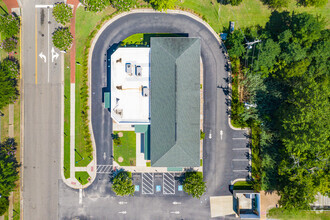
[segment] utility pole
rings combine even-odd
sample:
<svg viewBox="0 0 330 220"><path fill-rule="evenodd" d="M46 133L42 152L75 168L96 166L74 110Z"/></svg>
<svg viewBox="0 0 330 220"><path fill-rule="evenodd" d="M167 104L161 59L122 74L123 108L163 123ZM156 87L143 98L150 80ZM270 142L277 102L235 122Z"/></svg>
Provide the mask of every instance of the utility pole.
<svg viewBox="0 0 330 220"><path fill-rule="evenodd" d="M253 44L261 42L261 40L257 40L259 39L256 40L252 42L247 42L246 44L248 49L252 49L252 46Z"/></svg>

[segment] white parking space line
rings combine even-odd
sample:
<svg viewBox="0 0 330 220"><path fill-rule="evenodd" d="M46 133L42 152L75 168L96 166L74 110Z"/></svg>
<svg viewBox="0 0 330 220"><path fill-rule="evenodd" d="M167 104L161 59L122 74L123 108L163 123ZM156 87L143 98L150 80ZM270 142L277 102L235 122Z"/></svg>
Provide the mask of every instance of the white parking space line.
<svg viewBox="0 0 330 220"><path fill-rule="evenodd" d="M247 148L234 148L231 150L250 150Z"/></svg>
<svg viewBox="0 0 330 220"><path fill-rule="evenodd" d="M232 161L249 161L249 159L232 159Z"/></svg>
<svg viewBox="0 0 330 220"><path fill-rule="evenodd" d="M233 170L233 172L248 172L248 170Z"/></svg>
<svg viewBox="0 0 330 220"><path fill-rule="evenodd" d="M245 137L239 137L235 138L231 138L234 140L247 140L247 138Z"/></svg>
<svg viewBox="0 0 330 220"><path fill-rule="evenodd" d="M49 29L50 23L49 24L50 20L49 15L50 14L49 7L48 8L48 36L47 34L48 40L48 51L46 52L48 52L47 56L50 57L50 50L49 49L50 41L49 38L50 40L49 31L50 33ZM48 84L50 79L49 78L49 71L50 65L49 67L50 63L49 65L50 62L48 60Z"/></svg>

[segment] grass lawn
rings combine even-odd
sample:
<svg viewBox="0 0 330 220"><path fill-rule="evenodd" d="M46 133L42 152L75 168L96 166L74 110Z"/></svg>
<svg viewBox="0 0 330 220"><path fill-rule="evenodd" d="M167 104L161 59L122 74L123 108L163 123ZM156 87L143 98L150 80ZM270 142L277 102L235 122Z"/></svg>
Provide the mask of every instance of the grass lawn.
<svg viewBox="0 0 330 220"><path fill-rule="evenodd" d="M150 38L153 37L187 37L187 34L181 34L163 33L139 33L132 35L125 39L121 42L121 46L128 45L145 45L143 46L149 45L150 47Z"/></svg>
<svg viewBox="0 0 330 220"><path fill-rule="evenodd" d="M267 216L268 218L277 219L297 220L326 220L330 219L330 212L328 211L322 211L324 212L316 211L307 211L289 210L285 210L281 208L274 208L270 210Z"/></svg>
<svg viewBox="0 0 330 220"><path fill-rule="evenodd" d="M75 172L75 177L82 185L86 185L84 184L88 183L88 178L90 178L89 174L85 171L77 171L79 172Z"/></svg>
<svg viewBox="0 0 330 220"><path fill-rule="evenodd" d="M269 17L272 11L267 5L263 5L260 0L245 0L238 6L225 5L221 5L215 0L185 0L177 4L182 7L187 9L191 9L198 13L203 15L206 20L217 33L223 31L223 27L228 28L230 21L235 21L235 28L241 28L251 26L259 25L264 26L268 20ZM328 19L330 14L330 2L328 1L327 5L321 8L309 7L297 7L295 4L295 0L290 0L289 7L286 9L290 11L301 12L308 12L315 15L320 14L324 17Z"/></svg>
<svg viewBox="0 0 330 220"><path fill-rule="evenodd" d="M251 183L250 183L246 181L239 181L235 183L233 189L236 190L253 190Z"/></svg>
<svg viewBox="0 0 330 220"><path fill-rule="evenodd" d="M121 132L124 136L120 137L121 143L121 145L117 146L113 145L114 155L114 159L119 165L124 166L135 166L136 164L136 133L133 131L118 131L113 133L117 134ZM122 162L119 162L118 159L120 157L124 158Z"/></svg>
<svg viewBox="0 0 330 220"><path fill-rule="evenodd" d="M70 64L70 56L67 52L64 56L64 169L64 175L66 179L70 177L70 68L66 68L71 65Z"/></svg>

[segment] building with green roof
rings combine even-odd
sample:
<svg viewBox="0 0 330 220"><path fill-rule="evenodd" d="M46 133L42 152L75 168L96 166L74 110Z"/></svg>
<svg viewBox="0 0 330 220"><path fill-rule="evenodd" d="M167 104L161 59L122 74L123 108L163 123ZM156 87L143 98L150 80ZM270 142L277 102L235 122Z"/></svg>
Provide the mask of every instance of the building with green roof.
<svg viewBox="0 0 330 220"><path fill-rule="evenodd" d="M199 38L170 37L164 38L151 38L150 75L150 114L151 118L150 131L150 154L151 166L156 167L196 167L200 166L200 61L201 47Z"/></svg>

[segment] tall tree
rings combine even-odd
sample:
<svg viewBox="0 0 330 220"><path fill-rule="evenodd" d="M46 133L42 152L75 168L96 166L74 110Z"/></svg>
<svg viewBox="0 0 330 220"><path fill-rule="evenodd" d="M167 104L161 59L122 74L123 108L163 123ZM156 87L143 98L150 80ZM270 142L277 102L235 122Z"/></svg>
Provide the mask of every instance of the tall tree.
<svg viewBox="0 0 330 220"><path fill-rule="evenodd" d="M194 197L199 198L205 193L206 189L205 181L204 183L203 181L203 177L197 172L187 172L186 174L185 172L185 177L183 185L183 190Z"/></svg>
<svg viewBox="0 0 330 220"><path fill-rule="evenodd" d="M112 190L116 193L116 195L122 196L126 196L130 195L133 196L134 194L134 186L132 180L129 176L129 175L126 171L122 171L113 178L112 182L113 182L112 186Z"/></svg>
<svg viewBox="0 0 330 220"><path fill-rule="evenodd" d="M69 29L66 26L65 28L59 27L54 31L52 39L53 41L54 46L58 48L60 50L68 50L71 46L73 39L73 38Z"/></svg>

